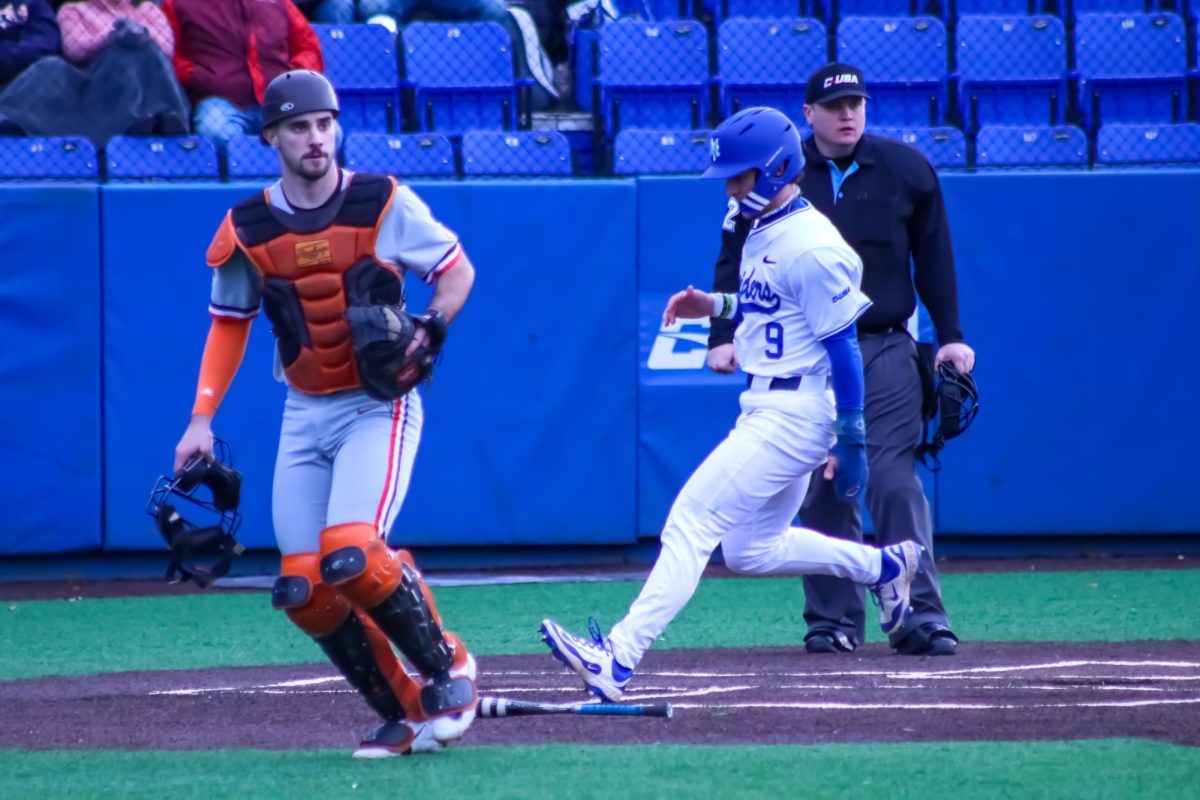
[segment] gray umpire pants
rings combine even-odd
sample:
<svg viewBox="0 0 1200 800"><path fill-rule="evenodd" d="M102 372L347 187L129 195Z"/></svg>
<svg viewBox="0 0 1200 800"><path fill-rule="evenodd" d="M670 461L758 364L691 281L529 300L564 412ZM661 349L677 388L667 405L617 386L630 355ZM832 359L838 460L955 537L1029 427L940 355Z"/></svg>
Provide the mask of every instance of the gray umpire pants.
<svg viewBox="0 0 1200 800"><path fill-rule="evenodd" d="M940 595L940 584L933 557L931 512L916 471L915 450L923 436L922 388L916 343L904 332L860 335L865 379L865 412L869 474L865 501L874 521L876 544L881 546L911 539L927 548L922 571L912 585L913 614L908 624L890 637L894 647L915 627L929 621L949 626ZM806 601L804 616L810 632L841 630L858 645L864 641L864 590L848 580L824 576L804 577ZM843 504L836 499L831 482L824 480L822 467L813 473L808 492L800 510L801 525L836 537L862 541L862 516L858 504Z"/></svg>

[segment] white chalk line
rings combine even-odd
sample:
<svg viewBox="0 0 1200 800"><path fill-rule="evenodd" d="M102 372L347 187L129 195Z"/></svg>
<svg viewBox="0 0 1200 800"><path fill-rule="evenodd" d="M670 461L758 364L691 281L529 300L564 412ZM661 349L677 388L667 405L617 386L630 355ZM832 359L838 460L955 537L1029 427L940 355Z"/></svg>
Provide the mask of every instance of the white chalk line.
<svg viewBox="0 0 1200 800"><path fill-rule="evenodd" d="M924 704L910 703L872 703L796 702L754 702L725 704L719 705L721 709L738 708L746 709L765 708L780 708L804 710L1004 710L1017 710L1091 707L1089 708L1119 708L1200 704L1200 698L1097 702L1016 704L960 703L944 703L940 702ZM712 708L716 707L695 703L674 703L675 708Z"/></svg>
<svg viewBox="0 0 1200 800"><path fill-rule="evenodd" d="M911 681L965 681L969 690L1051 692L1078 689L1100 692L1158 693L1187 691L1191 686L1174 689L1141 685L1151 681L1176 682L1200 682L1200 675L1072 674L1045 676L1065 682L1061 684L1036 683L1011 685L975 683L1007 673L1026 673L1087 666L1174 669L1200 669L1200 663L1179 661L1070 660L1053 662L926 671L913 670L899 671L855 670L788 672L754 672L651 670L640 672L638 677L677 678L744 679L733 686L705 686L643 685L625 696L630 701L697 697L757 690L762 686L743 683L746 678L768 679L773 689L840 691L865 688L857 684L829 683L830 679L871 677L877 681L899 681L908 683L878 683L867 688L877 690L924 690L932 687ZM1067 708L1090 707L1110 708L1200 703L1200 698L1166 698L1150 700L1083 701L1060 704L920 703L829 703L823 702L675 703L681 708L897 709L944 709ZM340 676L332 675L274 682L250 687L185 688L150 691L150 696L192 696L221 693L266 694L272 695L353 693ZM564 678L564 671L560 670L511 670L481 671L482 677ZM501 686L482 690L490 694L559 694L564 686ZM776 682L784 678L814 679L821 682L805 682L780 685ZM330 684L343 684L326 689L317 688ZM1069 684L1073 679L1084 684Z"/></svg>

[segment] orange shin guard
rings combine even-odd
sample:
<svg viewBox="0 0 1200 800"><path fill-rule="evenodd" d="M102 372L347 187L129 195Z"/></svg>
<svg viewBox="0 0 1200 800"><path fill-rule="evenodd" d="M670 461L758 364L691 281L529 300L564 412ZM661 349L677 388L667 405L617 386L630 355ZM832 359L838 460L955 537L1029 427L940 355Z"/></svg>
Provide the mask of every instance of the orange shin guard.
<svg viewBox="0 0 1200 800"><path fill-rule="evenodd" d="M319 553L301 553L282 556L281 576L277 579L272 595L272 603L275 608L284 610L290 620L303 631L313 637L327 636L343 625L351 611L351 604L331 587L321 582L319 569L320 557Z"/></svg>
<svg viewBox="0 0 1200 800"><path fill-rule="evenodd" d="M285 612L292 622L312 637L347 681L384 720L404 719L408 707L419 707L419 686L406 686L401 677L411 684L393 651L365 613L354 610L349 601L330 586L320 581L319 569L320 557L316 552L284 556L281 573L272 593L272 604Z"/></svg>
<svg viewBox="0 0 1200 800"><path fill-rule="evenodd" d="M379 605L396 591L401 579L401 565L385 542L378 534L374 525L367 523L347 523L326 528L320 535L321 551L321 575L324 582L336 587L338 591L355 605L370 610Z"/></svg>

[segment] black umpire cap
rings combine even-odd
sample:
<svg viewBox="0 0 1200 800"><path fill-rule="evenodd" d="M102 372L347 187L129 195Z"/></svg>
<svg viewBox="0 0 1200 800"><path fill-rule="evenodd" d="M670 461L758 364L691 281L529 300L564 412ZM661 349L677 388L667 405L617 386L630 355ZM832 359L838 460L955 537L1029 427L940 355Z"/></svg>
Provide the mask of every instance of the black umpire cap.
<svg viewBox="0 0 1200 800"><path fill-rule="evenodd" d="M861 70L847 63L835 62L824 66L811 75L806 85L805 104L825 104L843 97L852 96L869 97Z"/></svg>
<svg viewBox="0 0 1200 800"><path fill-rule="evenodd" d="M336 117L339 112L339 102L333 87L323 75L309 70L293 70L276 76L267 86L263 98L263 119L262 126L264 130L285 118L316 111L329 111Z"/></svg>

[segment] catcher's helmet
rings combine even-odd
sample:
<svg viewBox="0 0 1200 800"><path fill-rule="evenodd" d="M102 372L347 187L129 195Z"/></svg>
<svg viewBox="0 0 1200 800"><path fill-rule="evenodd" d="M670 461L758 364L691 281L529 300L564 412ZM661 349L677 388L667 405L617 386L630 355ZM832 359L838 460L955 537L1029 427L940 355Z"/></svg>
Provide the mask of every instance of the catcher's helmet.
<svg viewBox="0 0 1200 800"><path fill-rule="evenodd" d="M268 85L263 96L263 130L286 118L316 111L330 111L336 117L339 112L339 102L333 86L323 75L309 70L293 70L276 76Z"/></svg>
<svg viewBox="0 0 1200 800"><path fill-rule="evenodd" d="M738 112L721 123L714 131L710 141L710 164L702 176L712 178L730 178L752 168L759 171L752 192L741 203L743 212L750 216L757 216L778 192L796 179L804 169L805 161L802 150L802 139L794 123L780 111L767 107L751 107Z"/></svg>
<svg viewBox="0 0 1200 800"><path fill-rule="evenodd" d="M209 464L200 454L189 460L176 477L159 476L145 510L155 519L157 528L172 552L166 575L170 582L193 580L202 587L227 573L233 558L245 549L234 537L242 521L237 509L240 502L241 474L232 468L232 453L226 441L216 438L214 452L217 460ZM180 514L181 503L186 503L187 518Z"/></svg>

